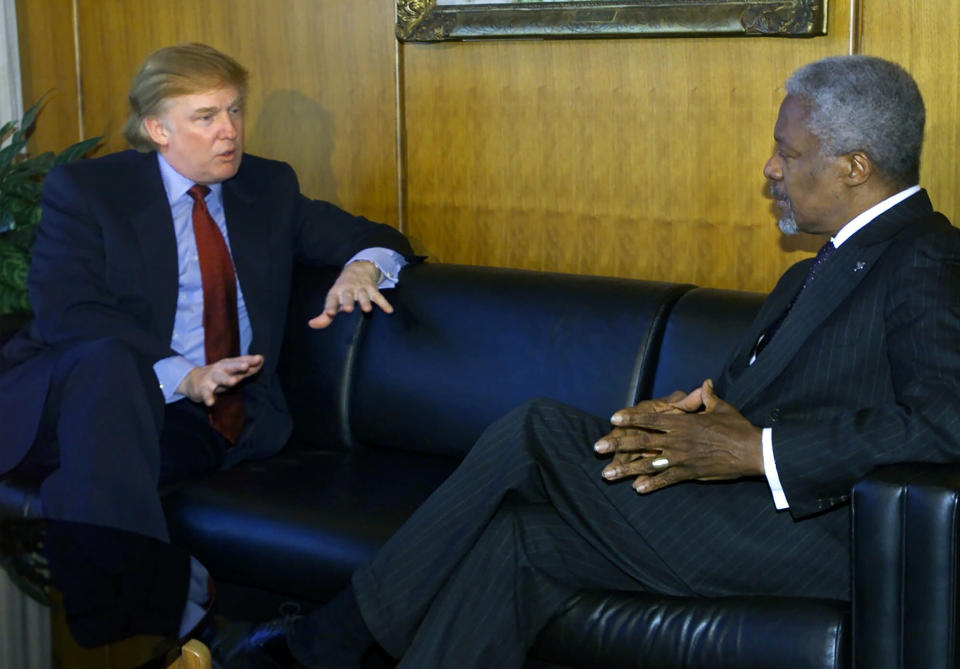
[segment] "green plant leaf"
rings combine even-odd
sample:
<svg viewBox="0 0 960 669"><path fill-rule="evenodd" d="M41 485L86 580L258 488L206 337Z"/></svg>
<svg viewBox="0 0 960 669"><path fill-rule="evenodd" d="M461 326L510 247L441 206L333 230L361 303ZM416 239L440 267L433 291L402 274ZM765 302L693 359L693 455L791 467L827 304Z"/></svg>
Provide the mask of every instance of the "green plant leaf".
<svg viewBox="0 0 960 669"><path fill-rule="evenodd" d="M33 199L18 197L8 193L4 198L0 199L0 211L11 214L19 227L27 224L32 218L34 211L41 211Z"/></svg>
<svg viewBox="0 0 960 669"><path fill-rule="evenodd" d="M29 263L30 250L35 236L36 226L30 224L30 216L26 216L17 222L17 226L0 237L0 245L8 246L12 253L20 253Z"/></svg>
<svg viewBox="0 0 960 669"><path fill-rule="evenodd" d="M6 141L10 134L14 132L17 127L17 121L7 121L0 129L0 144Z"/></svg>
<svg viewBox="0 0 960 669"><path fill-rule="evenodd" d="M13 141L20 141L24 139L26 135L32 127L43 103L47 95L44 95L25 112L19 124L18 130L13 134Z"/></svg>
<svg viewBox="0 0 960 669"><path fill-rule="evenodd" d="M44 175L53 167L56 155L52 152L45 152L22 161L15 166L17 173L23 177L32 177L38 175Z"/></svg>
<svg viewBox="0 0 960 669"><path fill-rule="evenodd" d="M40 197L42 190L42 185L39 179L14 179L2 181L2 187L5 192L5 196L25 201L30 206L34 206L39 203ZM38 173L33 176L37 176L42 173Z"/></svg>
<svg viewBox="0 0 960 669"><path fill-rule="evenodd" d="M25 290L13 289L9 288L0 281L0 313L5 314L31 310L31 307L28 296Z"/></svg>
<svg viewBox="0 0 960 669"><path fill-rule="evenodd" d="M25 141L13 141L7 146L0 150L0 174L5 174L15 164L15 160L25 146Z"/></svg>
<svg viewBox="0 0 960 669"><path fill-rule="evenodd" d="M0 241L0 280L8 280L16 275L17 280L26 278L26 272L28 264L28 259L26 254L21 250L14 247L13 245Z"/></svg>
<svg viewBox="0 0 960 669"><path fill-rule="evenodd" d="M33 235L39 224L42 217L42 209L38 206L36 206L31 210L25 227L30 231L31 238L30 242L32 245Z"/></svg>
<svg viewBox="0 0 960 669"><path fill-rule="evenodd" d="M66 149L56 156L54 164L59 165L75 161L81 158L96 146L103 138L99 136L87 139L74 144Z"/></svg>
<svg viewBox="0 0 960 669"><path fill-rule="evenodd" d="M27 253L0 239L0 312L6 313L11 311L30 308L26 288L26 283L29 266L29 261Z"/></svg>
<svg viewBox="0 0 960 669"><path fill-rule="evenodd" d="M0 140L9 139L10 144L0 150L0 313L29 310L30 306L26 285L31 248L42 214L40 203L43 178L52 167L80 159L100 143L101 137L90 138L69 146L58 154L47 152L32 156L23 153L26 143L26 136L32 128L45 99L46 94L25 112L20 122L10 121L0 126Z"/></svg>

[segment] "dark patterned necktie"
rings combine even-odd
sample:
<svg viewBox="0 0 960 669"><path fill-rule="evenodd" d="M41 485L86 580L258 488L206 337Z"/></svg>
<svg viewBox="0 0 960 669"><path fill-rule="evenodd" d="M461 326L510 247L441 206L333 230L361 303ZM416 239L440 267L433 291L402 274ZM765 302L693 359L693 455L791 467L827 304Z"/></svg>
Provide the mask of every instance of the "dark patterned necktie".
<svg viewBox="0 0 960 669"><path fill-rule="evenodd" d="M209 187L195 184L187 191L194 201L192 216L202 280L203 298L203 322L206 363L211 364L228 357L237 357L240 353L236 279L229 251L222 235L206 206L205 197L210 191ZM210 422L231 444L235 444L241 433L245 417L242 396L235 388L217 396L214 406L209 409Z"/></svg>
<svg viewBox="0 0 960 669"><path fill-rule="evenodd" d="M826 260L836 249L832 241L828 241L820 249L814 259L800 288L781 315L765 330L760 335L751 352L750 365L767 345L778 330L801 293L816 277L821 267Z"/></svg>

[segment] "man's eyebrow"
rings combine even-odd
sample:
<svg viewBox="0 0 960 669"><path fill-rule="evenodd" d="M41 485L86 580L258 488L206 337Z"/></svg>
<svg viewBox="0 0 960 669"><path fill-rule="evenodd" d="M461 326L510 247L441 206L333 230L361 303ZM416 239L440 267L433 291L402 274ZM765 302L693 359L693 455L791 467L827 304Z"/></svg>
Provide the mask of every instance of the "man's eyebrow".
<svg viewBox="0 0 960 669"><path fill-rule="evenodd" d="M792 150L792 146L786 140L782 135L775 133L774 138L775 143L778 147Z"/></svg>
<svg viewBox="0 0 960 669"><path fill-rule="evenodd" d="M220 107L213 106L204 107L195 109L193 113L196 114L201 114L212 113L218 111Z"/></svg>

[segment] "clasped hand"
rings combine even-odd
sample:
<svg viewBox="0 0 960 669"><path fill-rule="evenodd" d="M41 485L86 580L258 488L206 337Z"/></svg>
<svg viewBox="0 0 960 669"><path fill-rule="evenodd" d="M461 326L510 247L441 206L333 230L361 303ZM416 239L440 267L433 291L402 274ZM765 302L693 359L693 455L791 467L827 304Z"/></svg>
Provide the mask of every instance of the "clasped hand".
<svg viewBox="0 0 960 669"><path fill-rule="evenodd" d="M687 394L678 391L666 397L641 402L635 406L617 411L611 419L614 429L595 443L595 451L601 454L613 454L613 461L603 469L603 477L612 481L634 476L633 488L639 493L648 493L682 481L732 479L763 474L761 428L752 425L733 406L719 398L714 391L712 380L708 379L698 388Z"/></svg>
<svg viewBox="0 0 960 669"><path fill-rule="evenodd" d="M382 275L374 263L367 261L355 261L346 265L327 294L323 312L308 322L310 328L319 329L328 327L340 311L351 313L354 309L354 305L358 303L362 312L370 312L374 303L387 313L393 313L393 308L377 288Z"/></svg>

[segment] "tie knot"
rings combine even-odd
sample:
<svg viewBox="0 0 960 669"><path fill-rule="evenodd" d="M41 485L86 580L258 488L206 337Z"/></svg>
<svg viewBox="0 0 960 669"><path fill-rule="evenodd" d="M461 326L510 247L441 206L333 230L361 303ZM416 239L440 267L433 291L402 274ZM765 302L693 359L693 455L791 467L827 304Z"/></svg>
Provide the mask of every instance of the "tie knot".
<svg viewBox="0 0 960 669"><path fill-rule="evenodd" d="M814 264L817 265L821 264L836 248L831 240L828 240L821 248L816 255L814 260Z"/></svg>
<svg viewBox="0 0 960 669"><path fill-rule="evenodd" d="M801 289L806 288L816 277L820 268L825 261L836 249L832 241L828 241L818 252L810 266L808 272Z"/></svg>
<svg viewBox="0 0 960 669"><path fill-rule="evenodd" d="M208 193L210 192L210 188L205 185L195 184L186 192L197 202L203 201Z"/></svg>

